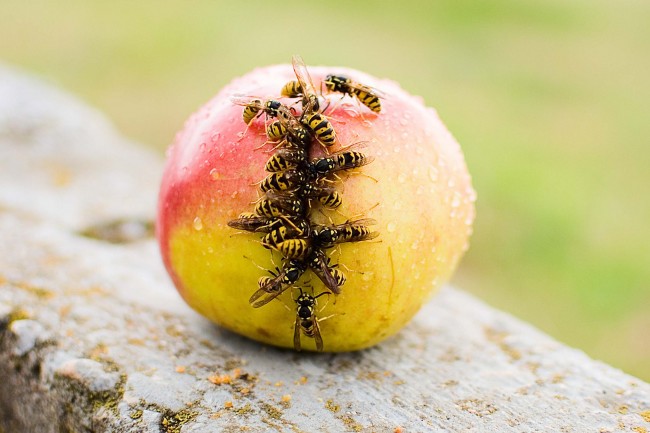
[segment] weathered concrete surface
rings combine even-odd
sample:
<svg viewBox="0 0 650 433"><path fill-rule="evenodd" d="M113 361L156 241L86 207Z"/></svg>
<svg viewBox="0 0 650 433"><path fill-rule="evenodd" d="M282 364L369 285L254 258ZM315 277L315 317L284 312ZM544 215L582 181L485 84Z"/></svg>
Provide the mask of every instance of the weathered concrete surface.
<svg viewBox="0 0 650 433"><path fill-rule="evenodd" d="M150 232L161 162L159 158L124 142L101 116L60 92L9 70L0 68L0 369L0 432L204 432L235 431L340 432L344 431L557 432L650 432L650 385L562 345L525 324L449 287L424 308L403 332L375 348L351 354L300 354L263 346L217 328L186 307L175 292L162 267Z"/></svg>

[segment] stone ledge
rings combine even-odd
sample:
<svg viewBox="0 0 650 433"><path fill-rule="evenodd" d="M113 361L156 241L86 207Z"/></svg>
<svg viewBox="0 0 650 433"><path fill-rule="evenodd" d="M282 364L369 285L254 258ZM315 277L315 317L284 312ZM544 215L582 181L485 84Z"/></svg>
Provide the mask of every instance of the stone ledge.
<svg viewBox="0 0 650 433"><path fill-rule="evenodd" d="M584 355L553 340L524 323L491 308L461 291L446 287L399 335L376 347L361 352L342 354L301 354L264 346L215 327L188 308L176 294L162 267L154 241L146 235L153 217L161 159L121 138L99 114L57 90L7 68L0 70L0 293L0 431L184 432L247 431L317 432L366 431L534 432L539 431L587 432L650 431L650 385ZM100 234L125 226L117 240Z"/></svg>

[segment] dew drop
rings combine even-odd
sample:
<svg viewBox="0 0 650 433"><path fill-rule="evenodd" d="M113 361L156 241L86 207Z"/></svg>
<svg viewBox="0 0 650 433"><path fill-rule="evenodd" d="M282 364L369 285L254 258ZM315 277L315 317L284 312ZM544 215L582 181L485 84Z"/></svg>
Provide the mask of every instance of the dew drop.
<svg viewBox="0 0 650 433"><path fill-rule="evenodd" d="M387 224L387 232L391 233L396 231L396 224L393 222L391 222Z"/></svg>
<svg viewBox="0 0 650 433"><path fill-rule="evenodd" d="M406 176L404 173L400 173L402 174L399 174L397 179L398 183L405 183L407 177Z"/></svg>
<svg viewBox="0 0 650 433"><path fill-rule="evenodd" d="M408 140L409 136L408 132L404 131L401 135L402 139L407 140Z"/></svg>
<svg viewBox="0 0 650 433"><path fill-rule="evenodd" d="M459 207L461 202L459 195L456 193L455 193L451 203L451 205L454 209L455 208Z"/></svg>
<svg viewBox="0 0 650 433"><path fill-rule="evenodd" d="M370 281L372 278L374 274L373 272L364 272L362 276L362 280L365 281Z"/></svg>
<svg viewBox="0 0 650 433"><path fill-rule="evenodd" d="M408 124L408 120L405 118L403 118L399 120L400 125L403 126L407 126Z"/></svg>
<svg viewBox="0 0 650 433"><path fill-rule="evenodd" d="M455 187L456 183L454 178L450 178L447 183L448 187L452 188Z"/></svg>
<svg viewBox="0 0 650 433"><path fill-rule="evenodd" d="M198 231L202 230L203 226L203 224L201 218L197 216L198 217L195 217L193 221L193 225L194 229Z"/></svg>
<svg viewBox="0 0 650 433"><path fill-rule="evenodd" d="M209 173L213 180L217 180L220 178L220 174L216 168L212 168Z"/></svg>
<svg viewBox="0 0 650 433"><path fill-rule="evenodd" d="M474 203L476 201L477 197L476 191L471 187L471 186L467 188L467 191L470 202Z"/></svg>
<svg viewBox="0 0 650 433"><path fill-rule="evenodd" d="M438 178L438 170L435 166L431 165L428 172L430 180L433 182L437 182Z"/></svg>
<svg viewBox="0 0 650 433"><path fill-rule="evenodd" d="M401 147L399 146L395 146L393 150L395 154L396 153L400 153L401 149Z"/></svg>
<svg viewBox="0 0 650 433"><path fill-rule="evenodd" d="M419 241L415 240L417 241L414 241L411 245L411 249L416 250L419 248Z"/></svg>

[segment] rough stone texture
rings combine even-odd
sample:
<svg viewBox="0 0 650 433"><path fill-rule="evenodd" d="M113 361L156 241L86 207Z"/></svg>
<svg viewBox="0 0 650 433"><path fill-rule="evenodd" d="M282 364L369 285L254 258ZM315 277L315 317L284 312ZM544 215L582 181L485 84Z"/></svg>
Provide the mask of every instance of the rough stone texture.
<svg viewBox="0 0 650 433"><path fill-rule="evenodd" d="M161 164L160 158L128 143L97 113L59 91L9 69L0 67L0 379L0 432L198 432L235 431L340 432L344 431L409 432L439 431L462 432L650 432L650 385L560 344L522 322L489 307L460 291L448 288L427 305L401 334L372 349L348 354L300 354L263 346L218 328L191 311L177 295L163 269L150 231Z"/></svg>

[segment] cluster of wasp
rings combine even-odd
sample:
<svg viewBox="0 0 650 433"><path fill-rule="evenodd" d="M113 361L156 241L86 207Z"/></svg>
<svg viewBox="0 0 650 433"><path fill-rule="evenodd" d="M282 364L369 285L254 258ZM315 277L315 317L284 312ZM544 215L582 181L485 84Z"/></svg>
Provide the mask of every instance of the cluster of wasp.
<svg viewBox="0 0 650 433"><path fill-rule="evenodd" d="M301 334L314 339L318 352L324 349L318 323L326 318L317 318L316 302L321 295L339 294L347 278L326 252L341 243L371 240L379 235L368 227L377 223L368 218L347 221L342 224L321 225L311 222L310 215L318 206L336 210L342 203L342 197L334 186L338 178L337 172L351 170L369 164L373 159L348 147L333 154L326 151L337 142L336 132L325 113L330 104L324 107L322 92L317 92L307 69L300 56L293 56L292 63L296 80L288 82L280 91L283 98L300 98L292 107L273 99L265 100L242 96L232 97L234 103L243 106L243 120L248 126L258 117L264 114L267 120L266 130L267 142L275 143L274 152L264 167L270 174L258 184L263 196L256 203L254 212L246 212L228 223L233 228L262 234L261 244L266 248L276 251L282 256L282 265L259 279L258 287L249 300L252 307L259 308L274 300L288 288L293 288L304 273L309 269L322 281L327 290L317 295L306 293L299 287L300 295L294 299L296 306L296 318L294 328L294 348L299 351L301 347ZM337 92L354 98L375 113L382 111L377 90L355 82L346 76L329 74L322 82L328 92ZM315 141L325 148L326 156L318 158L310 157L310 148ZM294 106L301 103L300 112Z"/></svg>

